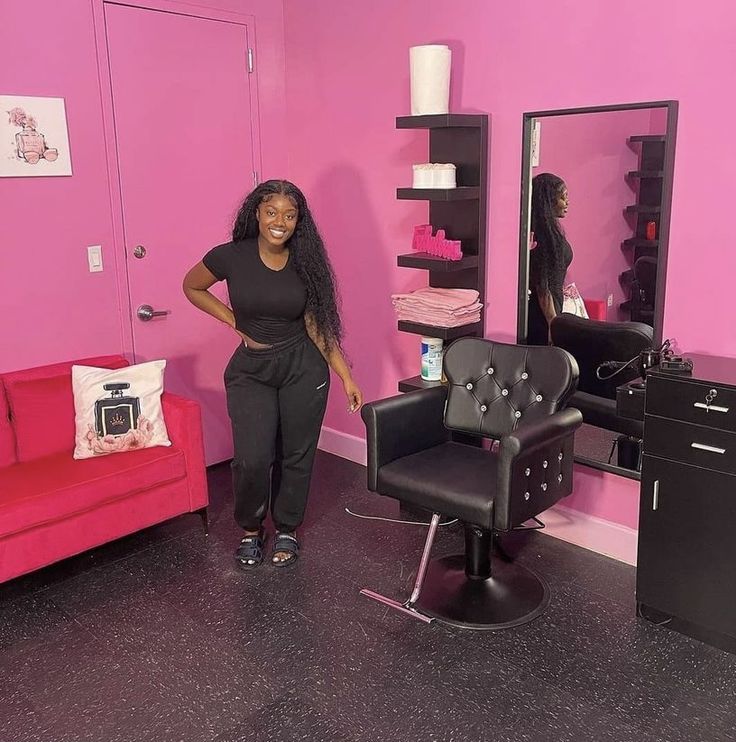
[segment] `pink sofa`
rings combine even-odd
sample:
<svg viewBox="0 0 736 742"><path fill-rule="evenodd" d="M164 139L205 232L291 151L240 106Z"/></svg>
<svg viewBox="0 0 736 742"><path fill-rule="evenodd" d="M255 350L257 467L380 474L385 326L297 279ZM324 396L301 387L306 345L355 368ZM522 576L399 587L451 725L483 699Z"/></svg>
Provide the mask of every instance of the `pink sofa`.
<svg viewBox="0 0 736 742"><path fill-rule="evenodd" d="M117 369L129 364L121 356L107 356L29 369L0 375L0 583L183 513L199 512L205 524L208 500L199 404L165 392L162 399L164 417L173 446L152 448L84 460L74 460L74 411L70 366L77 364Z"/></svg>

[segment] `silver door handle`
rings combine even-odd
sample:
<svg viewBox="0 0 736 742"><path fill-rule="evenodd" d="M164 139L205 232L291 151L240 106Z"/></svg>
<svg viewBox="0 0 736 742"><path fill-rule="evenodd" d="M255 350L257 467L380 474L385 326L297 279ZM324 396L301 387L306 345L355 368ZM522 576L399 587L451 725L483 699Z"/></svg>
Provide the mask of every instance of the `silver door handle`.
<svg viewBox="0 0 736 742"><path fill-rule="evenodd" d="M655 511L658 509L659 489L659 480L655 480L653 487L653 493L652 510Z"/></svg>
<svg viewBox="0 0 736 742"><path fill-rule="evenodd" d="M710 405L706 403L696 402L693 406L700 409L704 409L707 411L711 411L723 413L728 413L730 408L716 405Z"/></svg>
<svg viewBox="0 0 736 742"><path fill-rule="evenodd" d="M709 452L720 454L725 454L726 450L725 448L722 448L694 442L690 444L692 448Z"/></svg>
<svg viewBox="0 0 736 742"><path fill-rule="evenodd" d="M144 304L139 306L136 312L138 318L142 321L147 322L151 320L155 317L169 315L169 310L154 311L153 306L146 304Z"/></svg>

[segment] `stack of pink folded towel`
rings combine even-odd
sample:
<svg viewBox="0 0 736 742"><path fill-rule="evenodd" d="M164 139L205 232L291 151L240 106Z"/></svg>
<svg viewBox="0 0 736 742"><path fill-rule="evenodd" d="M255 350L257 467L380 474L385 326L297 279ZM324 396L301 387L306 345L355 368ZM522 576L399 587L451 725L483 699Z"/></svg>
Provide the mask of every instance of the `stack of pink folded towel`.
<svg viewBox="0 0 736 742"><path fill-rule="evenodd" d="M392 296L392 301L399 320L407 321L441 327L454 327L480 322L482 305L479 301L479 292L469 289L458 289L436 288L427 287L419 289L409 294L396 294Z"/></svg>

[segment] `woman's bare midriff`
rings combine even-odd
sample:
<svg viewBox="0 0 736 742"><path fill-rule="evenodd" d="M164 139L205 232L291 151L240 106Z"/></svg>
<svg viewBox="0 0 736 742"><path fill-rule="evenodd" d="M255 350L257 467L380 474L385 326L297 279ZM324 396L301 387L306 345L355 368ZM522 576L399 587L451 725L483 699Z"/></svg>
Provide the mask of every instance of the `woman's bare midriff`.
<svg viewBox="0 0 736 742"><path fill-rule="evenodd" d="M258 350L264 350L273 347L272 345L259 343L253 340L243 333L240 333L243 339L244 345L248 348Z"/></svg>

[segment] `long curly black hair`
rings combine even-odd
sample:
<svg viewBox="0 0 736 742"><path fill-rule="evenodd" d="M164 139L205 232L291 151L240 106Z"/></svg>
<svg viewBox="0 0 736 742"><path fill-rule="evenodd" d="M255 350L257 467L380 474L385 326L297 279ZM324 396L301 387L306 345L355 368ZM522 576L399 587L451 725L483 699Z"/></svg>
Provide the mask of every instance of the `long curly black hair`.
<svg viewBox="0 0 736 742"><path fill-rule="evenodd" d="M245 199L238 212L233 225L232 238L235 242L257 237L259 230L256 212L259 205L269 200L277 194L287 197L298 210L297 223L293 234L287 243L294 266L307 291L307 300L305 314L310 314L327 349L341 346L343 333L338 307L339 297L335 276L324 245L304 195L298 187L286 180L269 180L258 185Z"/></svg>
<svg viewBox="0 0 736 742"><path fill-rule="evenodd" d="M562 288L553 285L557 276L564 275L565 269L564 249L565 235L558 218L558 202L566 187L565 182L559 177L550 173L541 173L532 179L531 228L538 246L532 250L530 262L530 285L535 288L548 288L553 290Z"/></svg>

